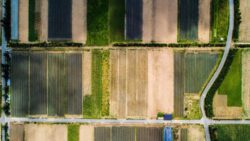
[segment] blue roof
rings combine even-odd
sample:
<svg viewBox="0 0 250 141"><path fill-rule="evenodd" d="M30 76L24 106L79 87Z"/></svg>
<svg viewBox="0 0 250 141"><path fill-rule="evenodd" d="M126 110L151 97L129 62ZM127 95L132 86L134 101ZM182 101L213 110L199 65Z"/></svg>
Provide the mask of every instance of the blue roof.
<svg viewBox="0 0 250 141"><path fill-rule="evenodd" d="M164 128L163 141L172 141L173 140L172 133L172 128L170 127L166 127Z"/></svg>

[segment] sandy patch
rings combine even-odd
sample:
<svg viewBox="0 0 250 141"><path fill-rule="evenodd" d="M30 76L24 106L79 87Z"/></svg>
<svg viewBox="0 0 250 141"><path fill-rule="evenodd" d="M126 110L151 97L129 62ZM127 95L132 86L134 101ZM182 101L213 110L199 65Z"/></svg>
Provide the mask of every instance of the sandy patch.
<svg viewBox="0 0 250 141"><path fill-rule="evenodd" d="M195 126L190 126L188 129L188 141L205 141L205 132L203 127L201 126L197 126L193 125Z"/></svg>
<svg viewBox="0 0 250 141"><path fill-rule="evenodd" d="M250 117L250 52L243 52L242 57L242 94L244 111L245 111L248 117Z"/></svg>
<svg viewBox="0 0 250 141"><path fill-rule="evenodd" d="M83 125L81 126L80 127L79 136L79 140L82 141L94 141L94 127L92 126L87 126Z"/></svg>
<svg viewBox="0 0 250 141"><path fill-rule="evenodd" d="M27 0L19 0L19 24L18 22L19 26L18 24L19 28L19 38L20 42L28 42L29 24L29 11L28 13L29 7L29 1Z"/></svg>
<svg viewBox="0 0 250 141"><path fill-rule="evenodd" d="M243 111L241 107L230 107L232 106L228 107L227 104L227 97L226 95L222 95L216 94L213 100L213 107L215 118L239 118L243 115L242 114Z"/></svg>
<svg viewBox="0 0 250 141"><path fill-rule="evenodd" d="M65 125L54 125L32 124L29 124L25 125L25 141L67 141L67 126Z"/></svg>
<svg viewBox="0 0 250 141"><path fill-rule="evenodd" d="M241 21L239 33L239 41L245 42L249 42L250 40L250 24L249 26L250 19L249 21L250 17L250 1L248 0L240 0L240 5L241 17Z"/></svg>
<svg viewBox="0 0 250 141"><path fill-rule="evenodd" d="M48 37L48 0L40 0L40 10L41 8L40 12L41 10L40 15L40 26L38 31L39 33L39 40L42 41L47 41Z"/></svg>
<svg viewBox="0 0 250 141"><path fill-rule="evenodd" d="M167 49L161 49L157 50L153 50L148 52L148 115L153 118L155 118L158 112L173 113L174 103L174 63L173 50Z"/></svg>
<svg viewBox="0 0 250 141"><path fill-rule="evenodd" d="M10 127L10 141L24 141L24 126L21 124L11 124Z"/></svg>
<svg viewBox="0 0 250 141"><path fill-rule="evenodd" d="M198 37L199 41L204 42L209 42L210 30L210 14L211 0L199 0L199 14L198 31Z"/></svg>
<svg viewBox="0 0 250 141"><path fill-rule="evenodd" d="M82 69L83 73L82 77L83 84L82 82L83 86L83 94L84 96L89 95L91 95L91 68L92 56L91 51L84 51L82 57L83 55L83 59L82 63L83 62L82 66L83 70Z"/></svg>
<svg viewBox="0 0 250 141"><path fill-rule="evenodd" d="M76 42L85 43L86 41L87 28L87 24L86 22L87 20L86 15L87 9L86 4L87 6L87 1L85 0L72 0L72 41Z"/></svg>

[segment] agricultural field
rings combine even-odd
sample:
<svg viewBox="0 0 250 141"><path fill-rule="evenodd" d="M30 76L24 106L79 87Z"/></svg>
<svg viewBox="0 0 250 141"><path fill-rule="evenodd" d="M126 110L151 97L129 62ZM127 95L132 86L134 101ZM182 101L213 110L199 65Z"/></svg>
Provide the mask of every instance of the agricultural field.
<svg viewBox="0 0 250 141"><path fill-rule="evenodd" d="M250 1L248 0L240 0L240 5L241 19L241 23L239 29L239 41L242 42L249 42L250 40L250 27L248 23L249 23L250 13L249 15L250 11Z"/></svg>
<svg viewBox="0 0 250 141"><path fill-rule="evenodd" d="M249 125L212 125L214 126L210 126L211 141L249 141L250 135Z"/></svg>
<svg viewBox="0 0 250 141"><path fill-rule="evenodd" d="M249 92L250 85L250 81L249 83L250 79L249 80L250 72L250 53L247 49L247 51L243 51L242 56L242 102L245 113L247 117L250 117L250 90Z"/></svg>
<svg viewBox="0 0 250 141"><path fill-rule="evenodd" d="M176 0L143 0L143 22L142 27L143 25L142 32L142 41L144 42L148 42L173 43L177 42L177 31L178 7L177 9L178 1Z"/></svg>
<svg viewBox="0 0 250 141"><path fill-rule="evenodd" d="M86 39L87 30L86 15L86 0L79 1L81 0L66 0L62 1L54 0L20 0L19 4L18 17L19 15L18 24L18 38L20 42L27 42L55 40L68 40L76 42L85 43Z"/></svg>
<svg viewBox="0 0 250 141"><path fill-rule="evenodd" d="M192 115L196 117L196 118L199 117L199 106L197 106L197 100L199 99L199 95L201 92L204 86L214 69L216 65L220 55L219 51L194 51L177 50L174 54L174 93L175 97L174 102L175 100L174 111L174 115L177 117L183 117L184 115L184 106L186 110L193 109L191 110L195 113L190 113L192 114L196 113L198 115ZM185 101L189 103L193 103L194 105L190 107L189 108L185 106L184 102ZM193 96L197 97L194 99L188 99ZM186 114L190 112L186 111ZM195 96L196 94L198 97ZM197 107L194 109L192 108Z"/></svg>
<svg viewBox="0 0 250 141"><path fill-rule="evenodd" d="M203 126L199 125L185 125L183 126L178 126L173 128L173 136L175 141L205 141L205 132Z"/></svg>
<svg viewBox="0 0 250 141"><path fill-rule="evenodd" d="M212 36L210 41L213 42L225 42L227 37L227 33L229 25L229 4L228 0L213 0L212 3L212 22Z"/></svg>
<svg viewBox="0 0 250 141"><path fill-rule="evenodd" d="M199 0L194 0L190 1L184 0L180 0L178 8L179 12L178 19L179 17L179 22L178 29L179 27L178 40L180 41L184 41L189 40L194 41L198 39L198 30L199 6Z"/></svg>

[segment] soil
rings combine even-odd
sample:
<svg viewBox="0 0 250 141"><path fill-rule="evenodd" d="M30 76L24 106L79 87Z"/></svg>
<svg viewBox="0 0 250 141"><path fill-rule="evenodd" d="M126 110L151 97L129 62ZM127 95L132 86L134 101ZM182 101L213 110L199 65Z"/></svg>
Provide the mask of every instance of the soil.
<svg viewBox="0 0 250 141"><path fill-rule="evenodd" d="M198 126L192 125L194 126L190 126L188 129L188 141L205 141L205 132L203 127L202 126Z"/></svg>
<svg viewBox="0 0 250 141"><path fill-rule="evenodd" d="M249 80L250 76L250 52L243 52L242 59L242 86L243 84L242 89L243 87L242 92L242 98L244 110L246 113L247 117L250 117L250 78Z"/></svg>
<svg viewBox="0 0 250 141"><path fill-rule="evenodd" d="M10 127L10 141L24 141L24 135L23 137L24 133L24 126L21 124L11 124Z"/></svg>
<svg viewBox="0 0 250 141"><path fill-rule="evenodd" d="M210 14L211 0L199 0L199 14L198 31L198 38L200 42L204 42L207 43L209 42L210 30Z"/></svg>
<svg viewBox="0 0 250 141"><path fill-rule="evenodd" d="M40 26L38 32L39 30L39 40L42 41L47 41L48 37L48 0L40 0L40 5L41 3L40 8L41 9L40 16Z"/></svg>
<svg viewBox="0 0 250 141"><path fill-rule="evenodd" d="M79 136L79 140L82 141L94 141L94 127L92 126L91 126L84 125L80 126Z"/></svg>
<svg viewBox="0 0 250 141"><path fill-rule="evenodd" d="M83 94L84 96L89 95L91 95L91 66L92 58L91 51L84 51L83 54L83 68L82 66L83 70L83 76L82 74L83 80L82 78L83 84L82 82L83 86Z"/></svg>
<svg viewBox="0 0 250 141"><path fill-rule="evenodd" d="M249 42L250 40L250 27L249 22L250 16L249 12L250 14L250 1L248 0L240 0L240 5L241 17L241 21L239 35L239 41L245 42Z"/></svg>
<svg viewBox="0 0 250 141"><path fill-rule="evenodd" d="M28 42L29 24L29 17L28 13L29 15L28 9L29 11L29 1L27 0L20 0L19 3L19 21L18 19L19 23L19 38L20 42Z"/></svg>

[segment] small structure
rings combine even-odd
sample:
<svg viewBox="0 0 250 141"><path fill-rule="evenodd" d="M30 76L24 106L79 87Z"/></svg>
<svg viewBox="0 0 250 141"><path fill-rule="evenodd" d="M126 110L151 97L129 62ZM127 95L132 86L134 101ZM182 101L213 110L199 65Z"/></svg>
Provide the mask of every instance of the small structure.
<svg viewBox="0 0 250 141"><path fill-rule="evenodd" d="M173 116L172 118L172 114L164 114L164 120L172 120Z"/></svg>
<svg viewBox="0 0 250 141"><path fill-rule="evenodd" d="M173 140L172 131L172 127L165 127L164 130L163 137L163 141L172 141Z"/></svg>

